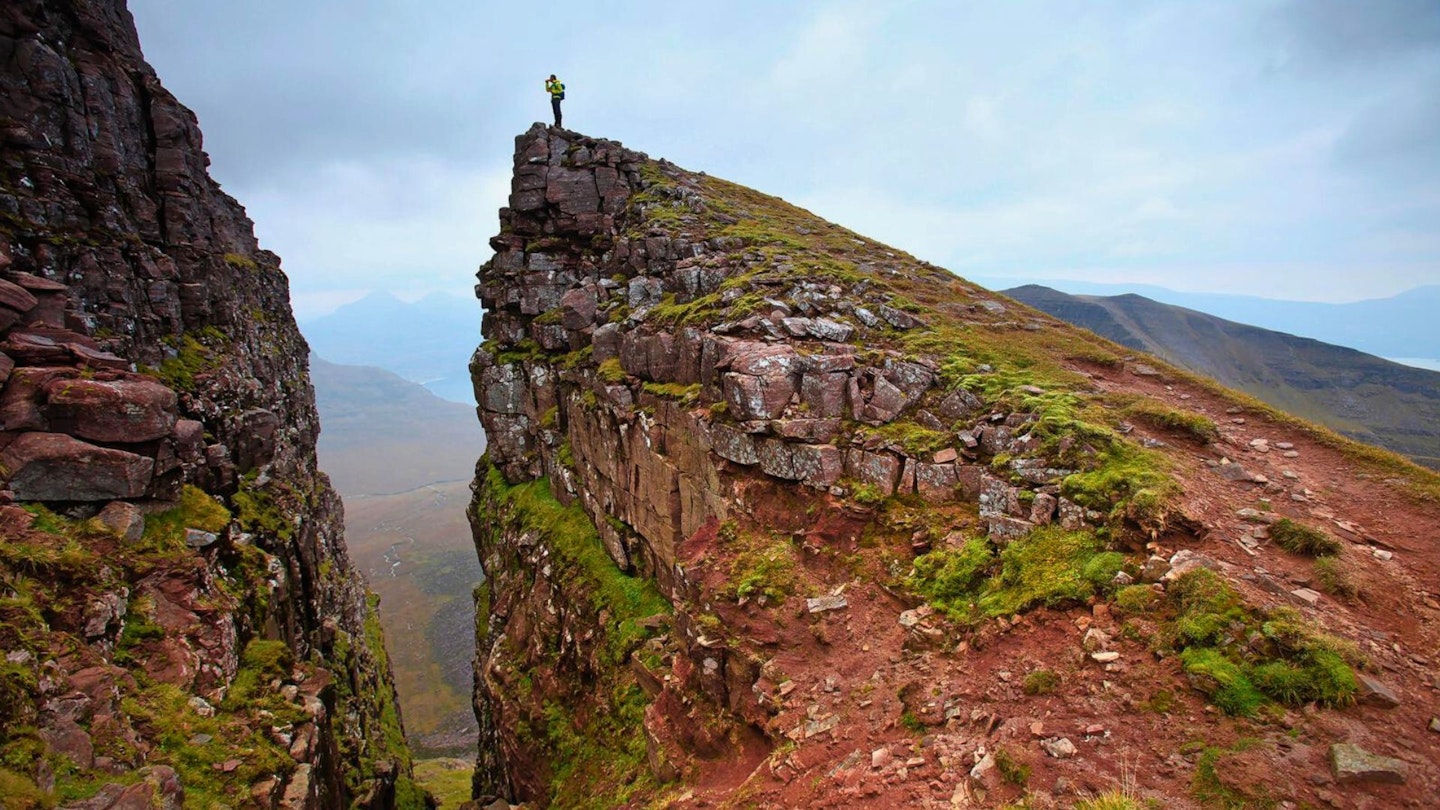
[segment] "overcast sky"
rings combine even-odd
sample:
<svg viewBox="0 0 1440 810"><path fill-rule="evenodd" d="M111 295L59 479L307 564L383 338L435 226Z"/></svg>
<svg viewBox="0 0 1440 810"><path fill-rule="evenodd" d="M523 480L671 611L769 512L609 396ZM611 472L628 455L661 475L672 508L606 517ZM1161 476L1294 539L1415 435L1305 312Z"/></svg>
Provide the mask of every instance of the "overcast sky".
<svg viewBox="0 0 1440 810"><path fill-rule="evenodd" d="M772 193L964 275L1003 287L1009 280L1054 279L1157 284L1177 289L1334 301L1379 297L1440 280L1440 4L1433 0L1330 0L953 2L497 3L468 0L130 0L147 56L168 88L198 113L217 179L248 208L264 245L282 255L302 318L374 289L411 297L434 290L468 294L508 190L513 137L551 113L542 80L553 71L567 84L566 126Z"/></svg>

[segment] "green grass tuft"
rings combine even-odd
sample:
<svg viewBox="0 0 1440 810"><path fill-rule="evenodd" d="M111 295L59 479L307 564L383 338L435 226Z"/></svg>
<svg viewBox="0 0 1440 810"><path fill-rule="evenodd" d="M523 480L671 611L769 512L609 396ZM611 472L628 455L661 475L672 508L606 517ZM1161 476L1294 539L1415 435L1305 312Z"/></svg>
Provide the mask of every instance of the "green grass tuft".
<svg viewBox="0 0 1440 810"><path fill-rule="evenodd" d="M1001 747L994 752L994 760L996 768L1004 782L1023 788L1028 782L1032 771L1031 765L1018 759L1005 748Z"/></svg>
<svg viewBox="0 0 1440 810"><path fill-rule="evenodd" d="M979 607L987 616L1011 615L1039 605L1053 606L1069 602L1082 601L1094 594L1094 586L1084 576L1085 565L1099 552L1099 541L1087 532L1070 532L1057 527L1044 527L1012 543L1000 555L1001 568L998 576L988 582L985 591L978 600Z"/></svg>
<svg viewBox="0 0 1440 810"><path fill-rule="evenodd" d="M1213 420L1199 414L1169 408L1151 399L1138 399L1123 410L1124 415L1129 418L1159 428L1176 432L1202 443L1207 444L1219 440L1219 431Z"/></svg>
<svg viewBox="0 0 1440 810"><path fill-rule="evenodd" d="M1294 610L1281 608L1264 615L1248 608L1235 590L1210 570L1199 569L1183 575L1170 586L1169 596L1178 613L1169 626L1168 637L1174 646L1183 648L1179 658L1186 671L1218 707L1230 714L1251 716L1270 699L1293 707L1312 702L1331 707L1349 705L1358 689L1348 657L1358 660L1358 655L1345 643L1317 631Z"/></svg>
<svg viewBox="0 0 1440 810"><path fill-rule="evenodd" d="M986 571L997 558L984 538L970 538L958 549L940 548L919 556L914 563L914 569L906 584L933 603L942 606L947 604L971 599L974 591L984 580Z"/></svg>
<svg viewBox="0 0 1440 810"><path fill-rule="evenodd" d="M1136 584L1121 587L1114 595L1114 606L1124 614L1142 614L1149 610L1159 598L1159 594L1149 585Z"/></svg>
<svg viewBox="0 0 1440 810"><path fill-rule="evenodd" d="M1252 716L1266 701L1265 695L1255 686L1242 668L1216 649L1205 647L1193 647L1182 652L1180 658L1186 673L1198 680L1197 684L1221 710L1231 715Z"/></svg>
<svg viewBox="0 0 1440 810"><path fill-rule="evenodd" d="M1052 694L1059 688L1060 678L1051 670L1034 670L1025 677L1022 686L1023 692L1027 695L1035 696Z"/></svg>
<svg viewBox="0 0 1440 810"><path fill-rule="evenodd" d="M174 508L146 516L144 530L139 551L151 553L180 553L186 551L185 540L186 529L192 528L214 533L222 532L231 521L231 512L214 497L192 485L185 485L182 490L179 502Z"/></svg>
<svg viewBox="0 0 1440 810"><path fill-rule="evenodd" d="M1334 596L1345 599L1357 597L1361 591L1351 568L1334 556L1316 558L1313 565L1317 583L1322 590Z"/></svg>
<svg viewBox="0 0 1440 810"><path fill-rule="evenodd" d="M1287 518L1282 518L1270 526L1270 534L1279 546L1289 552L1314 557L1324 557L1336 555L1341 551L1341 545L1339 541L1322 531Z"/></svg>

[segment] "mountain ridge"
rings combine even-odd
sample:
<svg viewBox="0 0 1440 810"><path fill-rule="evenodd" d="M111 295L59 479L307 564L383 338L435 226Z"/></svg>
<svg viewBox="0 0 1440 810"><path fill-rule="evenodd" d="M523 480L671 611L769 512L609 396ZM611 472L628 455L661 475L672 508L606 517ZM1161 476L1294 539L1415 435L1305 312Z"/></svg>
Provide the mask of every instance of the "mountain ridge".
<svg viewBox="0 0 1440 810"><path fill-rule="evenodd" d="M472 369L489 448L478 466L470 517L487 583L477 594L476 712L481 728L475 795L556 807L633 804L887 807L1070 803L1077 792L1186 808L1216 801L1419 802L1437 783L1425 709L1414 701L1429 687L1423 663L1437 643L1435 524L1440 478L1387 452L1364 447L1181 370L1122 348L761 193L584 134L536 125L516 139L512 192L477 290L487 312ZM1363 691L1348 644L1363 645L1382 686L1401 697L1382 710ZM1348 744L1384 756L1388 787L1351 773ZM1315 539L1315 562L1292 534ZM1368 645L1377 632L1401 646Z"/></svg>
<svg viewBox="0 0 1440 810"><path fill-rule="evenodd" d="M1410 367L1350 349L1226 320L1202 312L1168 305L1134 294L1107 297L1075 296L1032 285L1003 291L1008 296L1129 347L1148 352L1250 394L1277 407L1317 421L1348 436L1407 455L1432 467L1440 464L1440 373Z"/></svg>
<svg viewBox="0 0 1440 810"><path fill-rule="evenodd" d="M1020 285L1009 283L1009 287L1033 285L1076 290L1068 294L1114 296L1131 292L1165 304L1183 307L1225 319L1350 348L1383 357L1440 358L1440 345L1428 323L1428 313L1440 304L1440 285L1422 285L1390 296L1342 303L1299 301L1220 293L1184 292L1155 285L1059 280L1049 282L1039 280ZM992 279L996 290L1006 286L1001 279Z"/></svg>

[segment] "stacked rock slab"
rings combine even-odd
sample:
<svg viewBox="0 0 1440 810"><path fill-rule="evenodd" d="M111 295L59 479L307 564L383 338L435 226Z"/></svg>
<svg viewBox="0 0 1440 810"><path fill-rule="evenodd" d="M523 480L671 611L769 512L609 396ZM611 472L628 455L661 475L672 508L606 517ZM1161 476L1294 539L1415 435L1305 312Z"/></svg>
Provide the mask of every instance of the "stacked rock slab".
<svg viewBox="0 0 1440 810"><path fill-rule="evenodd" d="M788 259L763 252L750 240L725 232L725 211L709 208L699 189L704 179L610 142L537 125L517 139L510 205L500 211L501 233L490 240L496 256L480 270L477 294L486 308L482 344L470 364L489 449L481 466L472 518L489 588L488 613L480 615L476 701L482 732L477 792L544 801L547 766L523 733L530 723L510 696L516 673L538 666L557 669L533 654L549 633L564 635L568 661L592 660L600 643L586 595L551 577L550 550L502 508L490 485L492 468L511 486L545 477L559 502L582 506L619 570L649 579L674 604L690 676L668 680L652 698L645 725L655 775L667 775L700 745L675 729L684 722L655 708L707 700L744 729L760 730L769 708L753 699L761 668L754 657L696 631L684 605L698 598L676 551L691 537L751 508L744 493L755 482L798 486L819 494L847 495L859 487L941 503L974 502L992 540L1002 543L1052 521L1072 528L1099 518L1059 495L1058 479L1073 471L1034 458L1030 415L987 411L970 391L940 386L941 369L935 359L865 346L866 336L926 329L927 323L863 280L839 283L821 273L788 283L730 321L676 319L677 307L708 305L715 310L755 292L725 282ZM961 425L950 448L920 452L880 429L902 422L944 432ZM1013 477L995 476L990 461L1001 453L1015 454ZM557 678L572 685L593 681L595 673L578 664ZM698 227L676 230L665 225L677 217ZM954 279L935 268L935 284Z"/></svg>
<svg viewBox="0 0 1440 810"><path fill-rule="evenodd" d="M237 517L217 532L192 528L185 534L191 556L165 563L138 581L106 569L106 590L71 628L63 616L51 622L57 635L74 631L90 652L57 659L43 643L5 651L49 685L34 696L41 738L87 772L106 767L116 773L146 765L146 730L126 727L135 745L96 766L89 739L100 719L127 723L112 710L130 677L110 659L124 631L129 600L144 597L165 636L142 647L146 677L175 685L202 702L222 698L241 664L239 654L254 639L281 639L291 649L297 680L286 693L310 718L285 733L293 762L252 786L257 807L391 807L398 781L408 781L408 753L388 747L381 713L395 698L383 650L366 643L367 591L349 563L341 534L340 501L316 468L314 448L319 428L306 366L307 349L288 306L288 284L276 256L260 249L243 208L208 177L196 117L162 87L148 65L123 0L16 0L0 8L0 521L15 539L33 523L20 507L38 503L73 520L98 516L125 543L142 537L145 516L174 508L186 486L214 495ZM249 593L216 591L218 581L238 579L235 559L262 555L264 576L246 580ZM185 789L184 781L161 770L147 796L172 803ZM21 768L43 783L52 780L42 759ZM119 807L150 788L124 788ZM76 715L76 693L110 696L84 699L88 708Z"/></svg>

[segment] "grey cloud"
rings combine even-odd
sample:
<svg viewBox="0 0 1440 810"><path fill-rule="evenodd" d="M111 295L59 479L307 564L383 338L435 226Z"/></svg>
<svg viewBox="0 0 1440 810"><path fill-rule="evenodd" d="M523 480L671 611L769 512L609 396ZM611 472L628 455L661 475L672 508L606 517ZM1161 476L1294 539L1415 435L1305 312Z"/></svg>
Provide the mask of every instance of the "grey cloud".
<svg viewBox="0 0 1440 810"><path fill-rule="evenodd" d="M1417 82L1401 91L1393 92L1362 109L1336 143L1334 156L1343 165L1380 171L1389 179L1412 183L1425 177L1440 178L1440 69L1423 82Z"/></svg>
<svg viewBox="0 0 1440 810"><path fill-rule="evenodd" d="M1290 36L1301 57L1313 63L1328 64L1383 63L1418 51L1433 50L1440 46L1440 3L1429 0L1291 0L1278 10L1274 23L1280 31Z"/></svg>

